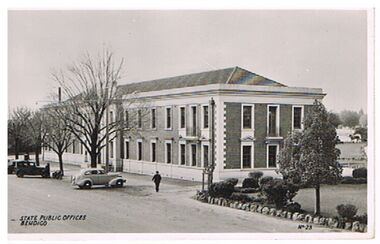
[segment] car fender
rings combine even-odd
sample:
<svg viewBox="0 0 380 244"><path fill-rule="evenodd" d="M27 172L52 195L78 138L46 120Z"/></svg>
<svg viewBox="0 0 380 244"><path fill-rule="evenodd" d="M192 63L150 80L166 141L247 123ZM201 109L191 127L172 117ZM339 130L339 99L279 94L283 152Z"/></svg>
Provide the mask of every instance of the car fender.
<svg viewBox="0 0 380 244"><path fill-rule="evenodd" d="M121 179L121 181L122 179L125 184L126 181L127 180L121 177L115 177L117 178L113 178L113 179L109 181L108 185L112 186L116 185L116 182Z"/></svg>
<svg viewBox="0 0 380 244"><path fill-rule="evenodd" d="M75 182L76 185L80 186L84 186L84 184L86 181L90 181L92 186L93 184L93 183L92 179L88 178L82 178L84 179L80 179L80 180Z"/></svg>

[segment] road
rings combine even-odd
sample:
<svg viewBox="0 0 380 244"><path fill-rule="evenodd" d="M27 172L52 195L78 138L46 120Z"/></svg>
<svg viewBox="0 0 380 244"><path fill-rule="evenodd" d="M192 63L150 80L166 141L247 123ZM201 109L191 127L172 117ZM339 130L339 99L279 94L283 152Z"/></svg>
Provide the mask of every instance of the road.
<svg viewBox="0 0 380 244"><path fill-rule="evenodd" d="M80 190L70 185L70 175L80 171L75 167L69 167L63 180L47 179L32 177L18 178L14 175L8 175L8 233L161 233L165 232L172 233L207 233L231 232L238 233L287 232L333 232L334 230L313 225L312 230L297 230L299 223L284 219L275 218L255 213L202 203L190 198L201 187L199 183L164 178L160 192L156 193L150 176L122 173L127 179L127 185L122 188L111 188L97 187L90 190ZM48 221L45 226L37 225L22 226L20 219L24 216L35 216L39 219L41 215L61 216L61 220L56 220ZM75 220L62 220L72 215L85 215L85 219Z"/></svg>

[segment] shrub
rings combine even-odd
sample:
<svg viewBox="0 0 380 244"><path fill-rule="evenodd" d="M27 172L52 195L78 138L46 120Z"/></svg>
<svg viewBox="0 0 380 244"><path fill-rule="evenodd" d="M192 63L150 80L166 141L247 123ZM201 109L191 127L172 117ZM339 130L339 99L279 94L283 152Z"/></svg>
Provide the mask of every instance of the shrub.
<svg viewBox="0 0 380 244"><path fill-rule="evenodd" d="M362 168L358 168L353 170L352 174L353 178L363 178L367 179L367 168L363 167Z"/></svg>
<svg viewBox="0 0 380 244"><path fill-rule="evenodd" d="M349 220L353 220L353 219L357 212L357 207L351 204L341 204L337 206L336 209L338 213L341 218Z"/></svg>
<svg viewBox="0 0 380 244"><path fill-rule="evenodd" d="M258 188L244 188L239 192L244 193L256 193L260 191L260 189Z"/></svg>
<svg viewBox="0 0 380 244"><path fill-rule="evenodd" d="M301 207L301 205L299 203L295 202L291 202L287 204L283 207L283 210L294 213L294 212L298 212L298 213L302 212Z"/></svg>
<svg viewBox="0 0 380 244"><path fill-rule="evenodd" d="M238 179L236 178L226 178L228 179L224 180L224 182L231 184L234 186L236 186L238 182Z"/></svg>
<svg viewBox="0 0 380 244"><path fill-rule="evenodd" d="M281 179L273 179L266 182L266 183L262 185L262 192L266 195L268 203L273 203L275 204L277 208L281 208L286 205L288 201L292 200L293 197L297 194L298 188L297 186L287 182Z"/></svg>
<svg viewBox="0 0 380 244"><path fill-rule="evenodd" d="M365 178L354 178L350 176L346 176L342 178L341 183L342 184L365 184L367 183L367 179Z"/></svg>
<svg viewBox="0 0 380 244"><path fill-rule="evenodd" d="M255 188L259 187L258 182L258 180L253 178L245 178L242 183L242 187L245 188Z"/></svg>
<svg viewBox="0 0 380 244"><path fill-rule="evenodd" d="M223 182L223 181L221 182L213 183L210 185L209 194L212 197L220 197L229 198L232 194L234 191L234 185L233 185L229 182Z"/></svg>
<svg viewBox="0 0 380 244"><path fill-rule="evenodd" d="M267 182L273 180L273 177L269 176L264 176L266 177L262 177L259 182L260 184L260 186L262 186Z"/></svg>
<svg viewBox="0 0 380 244"><path fill-rule="evenodd" d="M248 175L249 178L256 179L257 181L263 176L263 172L261 171L252 171L254 172L250 172Z"/></svg>
<svg viewBox="0 0 380 244"><path fill-rule="evenodd" d="M353 220L356 221L358 221L363 224L367 224L368 220L367 213L362 214L364 215L358 215L354 216Z"/></svg>
<svg viewBox="0 0 380 244"><path fill-rule="evenodd" d="M236 201L240 201L244 203L248 202L252 202L253 198L252 198L249 196L245 194L239 193L233 193L230 197L230 199Z"/></svg>

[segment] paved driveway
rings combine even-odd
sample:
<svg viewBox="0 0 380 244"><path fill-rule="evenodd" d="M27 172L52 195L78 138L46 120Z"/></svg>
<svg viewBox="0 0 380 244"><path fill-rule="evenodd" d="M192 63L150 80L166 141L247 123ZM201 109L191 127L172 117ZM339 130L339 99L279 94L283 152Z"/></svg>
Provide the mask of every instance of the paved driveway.
<svg viewBox="0 0 380 244"><path fill-rule="evenodd" d="M64 180L44 179L35 177L25 178L18 178L13 175L8 176L8 199L9 203L8 214L8 233L157 233L168 232L186 233L193 232L198 233L241 232L250 233L273 232L331 232L336 230L315 226L310 230L298 230L298 223L292 221L265 216L259 214L202 203L190 198L200 188L200 184L192 182L169 179L164 178L160 192L156 193L150 176L146 176L131 174L123 174L127 179L126 187L115 189L99 187L88 190L80 190L70 185L70 175L80 170L75 167L69 167ZM42 214L45 218L59 216L67 220L49 220L46 226L37 225L25 226L20 225L22 216L36 216L40 219ZM71 219L82 215L80 220Z"/></svg>

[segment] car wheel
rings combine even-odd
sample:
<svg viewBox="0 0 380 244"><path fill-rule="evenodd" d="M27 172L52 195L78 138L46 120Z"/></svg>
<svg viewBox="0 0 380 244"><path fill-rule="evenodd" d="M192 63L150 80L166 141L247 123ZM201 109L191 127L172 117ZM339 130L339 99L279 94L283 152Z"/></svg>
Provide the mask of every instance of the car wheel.
<svg viewBox="0 0 380 244"><path fill-rule="evenodd" d="M84 189L89 189L93 186L92 185L90 181L86 181L83 186Z"/></svg>
<svg viewBox="0 0 380 244"><path fill-rule="evenodd" d="M24 173L22 172L18 172L17 175L17 177L22 178L24 177Z"/></svg>
<svg viewBox="0 0 380 244"><path fill-rule="evenodd" d="M117 180L116 183L116 187L123 187L123 180Z"/></svg>

